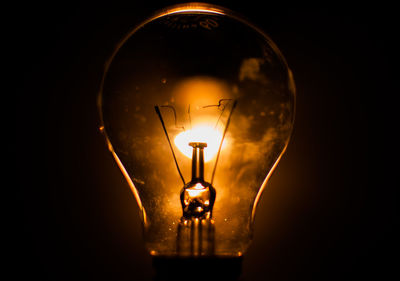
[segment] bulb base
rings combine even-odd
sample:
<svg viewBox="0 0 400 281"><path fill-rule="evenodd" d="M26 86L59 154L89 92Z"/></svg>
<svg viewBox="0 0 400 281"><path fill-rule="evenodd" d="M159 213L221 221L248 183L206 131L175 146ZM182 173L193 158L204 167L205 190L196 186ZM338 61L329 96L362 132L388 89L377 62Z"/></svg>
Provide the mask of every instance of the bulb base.
<svg viewBox="0 0 400 281"><path fill-rule="evenodd" d="M243 257L219 257L215 256L209 257L162 257L158 256L153 258L153 267L155 271L155 276L154 280L158 281L181 280L202 281L206 280L209 281L213 280L238 281L242 271L242 265Z"/></svg>

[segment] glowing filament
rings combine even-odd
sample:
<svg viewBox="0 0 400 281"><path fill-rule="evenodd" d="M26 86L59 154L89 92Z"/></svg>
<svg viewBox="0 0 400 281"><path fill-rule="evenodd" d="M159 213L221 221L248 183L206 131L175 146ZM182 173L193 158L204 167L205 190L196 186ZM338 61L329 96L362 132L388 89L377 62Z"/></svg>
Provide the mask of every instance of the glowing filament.
<svg viewBox="0 0 400 281"><path fill-rule="evenodd" d="M204 160L205 162L209 161L217 154L222 137L222 133L213 127L205 125L201 125L189 130L182 132L176 136L174 141L180 152L191 159L193 148L188 144L191 142L203 142L207 143L207 147L204 150ZM222 148L225 146L223 144Z"/></svg>

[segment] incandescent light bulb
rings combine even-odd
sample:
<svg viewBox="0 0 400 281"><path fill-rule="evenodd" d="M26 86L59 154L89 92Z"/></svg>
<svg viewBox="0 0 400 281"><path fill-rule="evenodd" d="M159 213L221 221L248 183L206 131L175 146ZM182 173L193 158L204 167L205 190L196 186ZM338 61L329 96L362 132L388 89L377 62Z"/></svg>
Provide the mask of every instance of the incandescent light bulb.
<svg viewBox="0 0 400 281"><path fill-rule="evenodd" d="M155 14L137 26L120 42L106 65L99 96L99 106L101 118L101 130L105 135L109 148L125 177L140 207L146 246L152 256L198 257L202 256L225 257L237 257L243 254L251 243L256 206L270 176L286 148L292 131L295 105L295 90L293 78L284 58L276 46L266 34L246 20L227 9L207 4L191 3L167 8Z"/></svg>

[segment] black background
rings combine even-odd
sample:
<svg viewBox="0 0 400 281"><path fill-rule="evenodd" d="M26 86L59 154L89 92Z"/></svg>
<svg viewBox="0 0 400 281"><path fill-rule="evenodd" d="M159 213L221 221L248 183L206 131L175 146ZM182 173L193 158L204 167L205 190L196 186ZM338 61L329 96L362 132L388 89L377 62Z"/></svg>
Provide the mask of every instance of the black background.
<svg viewBox="0 0 400 281"><path fill-rule="evenodd" d="M256 220L254 241L244 259L242 280L362 280L371 276L381 280L396 278L398 263L398 244L395 240L397 209L396 183L385 180L397 163L385 162L391 155L390 145L396 145L395 127L383 128L389 120L389 103L396 103L394 51L392 44L396 35L396 20L391 6L367 4L350 6L340 3L312 6L292 6L288 3L274 4L247 0L240 3L213 1L241 13L265 30L280 48L293 72L297 88L297 110L293 137L259 204ZM132 1L128 4L116 3L79 3L65 2L17 4L3 11L12 16L5 27L11 36L6 44L11 50L3 55L11 61L10 72L16 117L15 151L15 200L6 215L13 221L10 259L15 279L68 280L151 280L153 275L150 258L144 249L137 206L135 200L106 147L103 137L98 130L99 122L96 99L104 64L116 44L129 30L155 10L176 2Z"/></svg>

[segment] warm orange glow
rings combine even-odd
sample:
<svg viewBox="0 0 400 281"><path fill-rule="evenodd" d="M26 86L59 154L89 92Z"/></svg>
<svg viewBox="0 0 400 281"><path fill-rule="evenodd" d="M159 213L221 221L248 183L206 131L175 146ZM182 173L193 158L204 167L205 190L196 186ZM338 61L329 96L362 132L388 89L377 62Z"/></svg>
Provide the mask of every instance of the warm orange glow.
<svg viewBox="0 0 400 281"><path fill-rule="evenodd" d="M204 186L202 184L198 183L191 189L187 189L187 191L190 197L197 197L202 193L204 192Z"/></svg>
<svg viewBox="0 0 400 281"><path fill-rule="evenodd" d="M211 126L207 125L200 125L192 129L185 131L181 133L176 136L174 141L180 152L191 159L193 148L188 144L191 142L203 142L207 143L207 147L204 150L204 161L206 162L211 160L217 154L222 137L222 132L215 128ZM225 141L222 147L226 146Z"/></svg>

